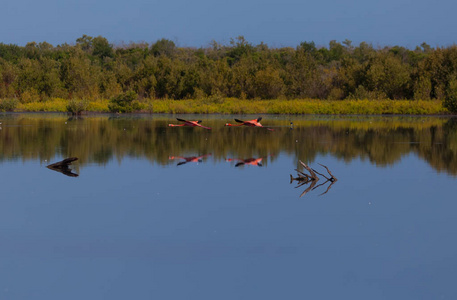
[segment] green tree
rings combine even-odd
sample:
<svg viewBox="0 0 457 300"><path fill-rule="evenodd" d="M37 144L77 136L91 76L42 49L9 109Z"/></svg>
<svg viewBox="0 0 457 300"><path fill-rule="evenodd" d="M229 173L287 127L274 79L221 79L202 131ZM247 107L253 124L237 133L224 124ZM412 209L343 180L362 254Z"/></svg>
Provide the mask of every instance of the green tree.
<svg viewBox="0 0 457 300"><path fill-rule="evenodd" d="M176 50L176 46L174 42L170 40L166 39L163 38L155 42L151 47L151 52L154 56L158 56L163 55L170 57L174 55Z"/></svg>
<svg viewBox="0 0 457 300"><path fill-rule="evenodd" d="M93 65L90 59L78 48L74 48L69 57L62 61L61 70L62 81L71 98L74 97L80 98L95 99L100 96L100 92L99 87L100 87L101 69L95 65Z"/></svg>
<svg viewBox="0 0 457 300"><path fill-rule="evenodd" d="M372 60L367 64L365 76L365 86L368 90L380 93L391 99L403 99L407 98L410 81L410 75L409 66L401 62L401 59L393 55L385 54L379 54L376 58Z"/></svg>
<svg viewBox="0 0 457 300"><path fill-rule="evenodd" d="M1 58L0 59L0 98L6 98L13 97L15 94L15 90L14 83L16 82L17 76L17 70L15 66L11 63Z"/></svg>
<svg viewBox="0 0 457 300"><path fill-rule="evenodd" d="M246 57L253 53L254 49L255 48L251 45L253 44L248 43L244 37L245 36L239 36L235 39L231 39L230 44L232 45L231 46L227 53L227 58L229 65L233 66L236 63L241 60L242 57Z"/></svg>
<svg viewBox="0 0 457 300"><path fill-rule="evenodd" d="M112 112L121 113L125 113L135 111L140 109L140 106L138 100L137 102L138 95L133 91L129 91L118 95L110 100L109 109Z"/></svg>
<svg viewBox="0 0 457 300"><path fill-rule="evenodd" d="M446 97L443 103L443 106L451 112L453 113L457 113L457 79L455 78L451 80L450 79L447 89L446 93Z"/></svg>
<svg viewBox="0 0 457 300"><path fill-rule="evenodd" d="M255 96L264 99L272 99L277 98L283 94L284 84L283 80L280 76L279 70L274 69L270 67L265 68L267 69L260 70L256 72L254 82L256 89Z"/></svg>
<svg viewBox="0 0 457 300"><path fill-rule="evenodd" d="M113 46L109 43L107 39L101 36L97 36L99 37L96 37L91 40L92 46L92 55L97 57L102 60L106 57L108 57L112 58L114 55Z"/></svg>

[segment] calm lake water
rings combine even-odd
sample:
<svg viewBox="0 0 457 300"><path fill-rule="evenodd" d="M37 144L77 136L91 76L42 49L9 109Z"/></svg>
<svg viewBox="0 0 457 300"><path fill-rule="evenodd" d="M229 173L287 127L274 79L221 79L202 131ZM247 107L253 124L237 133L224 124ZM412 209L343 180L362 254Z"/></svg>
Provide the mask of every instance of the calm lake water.
<svg viewBox="0 0 457 300"><path fill-rule="evenodd" d="M99 115L75 118L57 114L0 114L0 299L314 299L457 299L457 196L457 119L426 117L373 117L263 116L262 124L273 129L234 127L223 127L234 118L249 120L258 116ZM290 175L297 177L297 170L306 173L299 160L328 177L324 164L338 180L332 184L323 177L310 189L311 183L290 182ZM175 117L203 120L202 124L214 129L169 127L168 123L179 124ZM79 157L65 174L45 167L67 157Z"/></svg>

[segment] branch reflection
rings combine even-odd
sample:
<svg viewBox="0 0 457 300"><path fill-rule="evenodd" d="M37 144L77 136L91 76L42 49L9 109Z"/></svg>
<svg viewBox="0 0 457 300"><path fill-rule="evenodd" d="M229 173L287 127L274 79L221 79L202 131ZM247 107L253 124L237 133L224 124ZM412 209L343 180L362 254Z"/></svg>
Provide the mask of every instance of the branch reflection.
<svg viewBox="0 0 457 300"><path fill-rule="evenodd" d="M77 174L72 172L72 170L68 167L75 161L79 159L75 157L71 157L63 160L59 162L54 163L47 166L47 168L61 173L67 176L72 177L78 177L79 175Z"/></svg>
<svg viewBox="0 0 457 300"><path fill-rule="evenodd" d="M329 177L311 168L303 162L299 161L303 168L309 172L309 175L295 168L298 174L297 178L290 175L290 185L294 181L298 181L298 185L294 188L299 188L309 184L309 186L304 190L300 196L301 197L305 195L309 192L318 188L325 185L330 182L325 191L318 196L326 194L337 180L337 179L331 172L327 166L319 164L326 169L329 174ZM324 183L318 184L319 178L317 175L323 176L326 180Z"/></svg>

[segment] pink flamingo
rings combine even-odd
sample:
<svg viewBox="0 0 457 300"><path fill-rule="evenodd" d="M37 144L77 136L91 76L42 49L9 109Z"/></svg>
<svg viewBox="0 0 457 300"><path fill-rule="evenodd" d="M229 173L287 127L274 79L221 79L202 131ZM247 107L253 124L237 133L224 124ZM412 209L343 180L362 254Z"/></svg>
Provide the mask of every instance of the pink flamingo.
<svg viewBox="0 0 457 300"><path fill-rule="evenodd" d="M226 123L225 126L234 126L232 127L239 126L258 127L266 128L268 130L274 131L272 130L274 129L264 127L260 122L262 119L262 117L259 117L259 118L247 121L243 121L238 119L233 119L237 122L241 124L233 125L235 124Z"/></svg>
<svg viewBox="0 0 457 300"><path fill-rule="evenodd" d="M173 124L169 124L168 126L173 127L185 126L194 127L201 127L205 129L211 129L210 127L206 127L199 124L203 121L200 120L196 121L190 121L178 118L175 118L179 121L184 122L184 124L177 125Z"/></svg>

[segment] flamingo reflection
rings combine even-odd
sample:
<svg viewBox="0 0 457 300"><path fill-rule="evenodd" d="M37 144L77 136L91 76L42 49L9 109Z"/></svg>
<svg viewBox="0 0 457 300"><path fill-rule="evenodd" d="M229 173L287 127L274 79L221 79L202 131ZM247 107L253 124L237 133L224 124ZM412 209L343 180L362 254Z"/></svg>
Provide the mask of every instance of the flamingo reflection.
<svg viewBox="0 0 457 300"><path fill-rule="evenodd" d="M235 165L235 167L238 167L244 165L250 165L262 167L262 162L263 158L250 158L246 159L232 158L234 159L230 158L225 160L228 162L237 161L238 161Z"/></svg>
<svg viewBox="0 0 457 300"><path fill-rule="evenodd" d="M211 156L211 154L205 154L207 155L197 156L199 157L195 156L186 157L178 156L169 156L169 160L180 159L185 160L178 163L177 166L185 164L190 162L194 162L198 163L203 161L202 159L207 156Z"/></svg>

